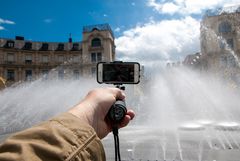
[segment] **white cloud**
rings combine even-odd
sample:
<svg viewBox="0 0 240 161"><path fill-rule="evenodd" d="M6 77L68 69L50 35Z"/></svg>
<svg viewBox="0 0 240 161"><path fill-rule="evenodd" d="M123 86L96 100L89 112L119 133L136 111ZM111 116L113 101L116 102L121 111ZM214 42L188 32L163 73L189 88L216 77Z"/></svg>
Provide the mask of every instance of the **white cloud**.
<svg viewBox="0 0 240 161"><path fill-rule="evenodd" d="M53 20L49 18L42 20L46 23L52 23Z"/></svg>
<svg viewBox="0 0 240 161"><path fill-rule="evenodd" d="M16 23L14 22L9 20L5 20L1 18L0 19L0 24L8 24L12 25Z"/></svg>
<svg viewBox="0 0 240 161"><path fill-rule="evenodd" d="M151 7L155 10L161 14L168 14L172 15L177 14L183 15L183 19L176 19L156 21L152 18L149 19L148 23L135 25L137 26L123 32L123 36L116 38L115 42L116 44L116 50L118 58L124 61L138 61L145 65L152 65L164 63L164 64L168 61L182 61L186 55L193 54L200 51L200 24L199 20L192 18L190 14L200 14L207 9L211 9L213 8L239 4L240 2L239 0L148 0L147 5Z"/></svg>
<svg viewBox="0 0 240 161"><path fill-rule="evenodd" d="M117 32L120 32L121 29L118 27L113 31Z"/></svg>
<svg viewBox="0 0 240 161"><path fill-rule="evenodd" d="M172 14L176 12L179 12L177 11L181 8L179 6L174 4L175 3L166 3L162 6L161 10L162 8L162 12Z"/></svg>
<svg viewBox="0 0 240 161"><path fill-rule="evenodd" d="M167 1L167 2L164 0L159 1L155 0L148 0L148 6L152 7L157 11L160 13L170 14L174 14L176 13L185 15L194 14L200 14L203 10L208 9L214 8L219 6L223 6L236 5L240 3L239 0L175 0Z"/></svg>
<svg viewBox="0 0 240 161"><path fill-rule="evenodd" d="M167 61L168 60L176 61L180 59L183 59L186 55L194 53L200 50L199 38L200 32L200 22L196 20L191 17L187 17L179 20L165 20L158 22L152 21L148 23L141 26L137 26L122 33L124 35L116 39L117 53L118 57L122 60L127 61L138 61L146 65L154 64Z"/></svg>
<svg viewBox="0 0 240 161"><path fill-rule="evenodd" d="M137 5L133 2L130 4L133 6Z"/></svg>
<svg viewBox="0 0 240 161"><path fill-rule="evenodd" d="M102 15L105 17L108 17L108 15L106 14Z"/></svg>
<svg viewBox="0 0 240 161"><path fill-rule="evenodd" d="M16 23L14 22L9 20L5 20L5 24L12 24L12 25Z"/></svg>
<svg viewBox="0 0 240 161"><path fill-rule="evenodd" d="M10 20L7 20L0 18L0 30L5 30L5 27L3 25L7 24L8 25L13 25L16 23Z"/></svg>
<svg viewBox="0 0 240 161"><path fill-rule="evenodd" d="M4 20L0 18L0 24L3 24L4 22Z"/></svg>

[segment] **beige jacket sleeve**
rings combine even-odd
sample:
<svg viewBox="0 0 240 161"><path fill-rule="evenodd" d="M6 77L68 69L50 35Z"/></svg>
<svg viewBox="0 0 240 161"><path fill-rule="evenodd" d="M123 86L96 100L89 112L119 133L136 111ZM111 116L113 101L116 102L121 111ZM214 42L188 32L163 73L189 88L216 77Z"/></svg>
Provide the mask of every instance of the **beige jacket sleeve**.
<svg viewBox="0 0 240 161"><path fill-rule="evenodd" d="M78 118L73 115L69 113L65 113L41 124L15 134L7 139L4 143L0 145L0 161L105 161L105 155L102 143L91 126L83 123Z"/></svg>

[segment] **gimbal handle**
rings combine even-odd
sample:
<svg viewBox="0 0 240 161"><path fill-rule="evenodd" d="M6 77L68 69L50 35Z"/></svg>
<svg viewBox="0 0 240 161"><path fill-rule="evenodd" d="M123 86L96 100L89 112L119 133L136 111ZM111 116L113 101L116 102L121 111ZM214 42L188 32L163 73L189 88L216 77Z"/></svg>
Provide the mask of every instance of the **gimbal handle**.
<svg viewBox="0 0 240 161"><path fill-rule="evenodd" d="M108 117L111 122L115 125L118 125L120 122L121 124L121 122L125 116L127 112L126 104L124 100L117 100L111 107L108 112ZM122 90L125 90L125 87L124 86L116 85L116 87Z"/></svg>
<svg viewBox="0 0 240 161"><path fill-rule="evenodd" d="M111 107L108 113L108 117L113 124L115 125L121 123L121 122L125 116L127 112L127 110L126 106L125 101L121 100L117 100Z"/></svg>

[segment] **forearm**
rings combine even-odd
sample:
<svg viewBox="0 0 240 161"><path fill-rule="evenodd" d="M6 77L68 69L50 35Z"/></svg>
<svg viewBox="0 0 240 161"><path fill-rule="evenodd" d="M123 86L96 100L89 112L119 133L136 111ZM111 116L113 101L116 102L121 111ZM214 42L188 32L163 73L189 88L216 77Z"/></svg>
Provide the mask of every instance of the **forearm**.
<svg viewBox="0 0 240 161"><path fill-rule="evenodd" d="M11 161L18 161L22 160L26 161L55 160L53 161L64 160L66 161L71 160L105 160L105 156L102 144L100 140L97 136L93 128L73 115L68 113L65 113L61 115L43 123L39 125L15 134L11 137L6 140L0 147L0 160L2 161L6 160Z"/></svg>

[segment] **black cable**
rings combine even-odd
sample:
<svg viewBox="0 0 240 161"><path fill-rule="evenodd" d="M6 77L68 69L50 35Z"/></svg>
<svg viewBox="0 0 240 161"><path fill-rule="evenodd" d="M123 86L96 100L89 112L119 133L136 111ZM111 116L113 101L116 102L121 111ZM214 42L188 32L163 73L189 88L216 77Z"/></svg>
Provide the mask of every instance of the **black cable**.
<svg viewBox="0 0 240 161"><path fill-rule="evenodd" d="M119 144L118 128L117 127L113 127L114 142L115 148L115 161L121 161L120 150L120 144L119 146L120 142Z"/></svg>
<svg viewBox="0 0 240 161"><path fill-rule="evenodd" d="M117 156L118 152L117 147L117 143L115 135L114 134L114 138L115 152L115 161L117 161L117 158L118 154Z"/></svg>
<svg viewBox="0 0 240 161"><path fill-rule="evenodd" d="M117 147L118 151L118 157L119 161L121 161L120 150L119 136L117 134L116 138L117 136L117 143L118 149Z"/></svg>
<svg viewBox="0 0 240 161"><path fill-rule="evenodd" d="M112 107L110 109L108 113L108 117L112 122L113 124L112 129L114 137L115 155L115 161L121 161L120 150L120 146L118 132L118 126L119 124L123 119L126 114L127 111L125 101L123 100L116 100L116 101ZM116 87L122 90L125 90L125 87L120 85L118 85Z"/></svg>

